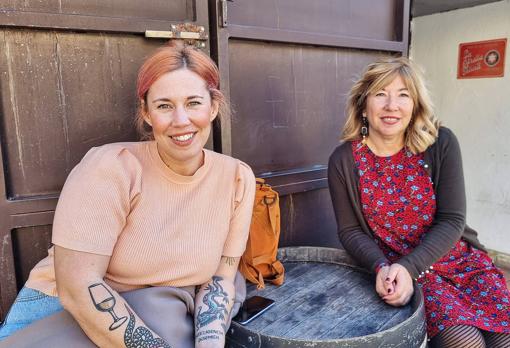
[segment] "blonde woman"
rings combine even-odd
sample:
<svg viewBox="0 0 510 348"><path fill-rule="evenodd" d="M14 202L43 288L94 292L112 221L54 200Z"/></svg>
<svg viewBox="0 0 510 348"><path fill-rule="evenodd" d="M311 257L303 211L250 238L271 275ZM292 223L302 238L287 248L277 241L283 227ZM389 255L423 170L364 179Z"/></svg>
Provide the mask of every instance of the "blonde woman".
<svg viewBox="0 0 510 348"><path fill-rule="evenodd" d="M361 77L352 87L347 104L347 119L342 136L343 143L335 149L330 158L328 172L330 191L337 221L339 238L347 251L376 274L375 289L383 301L394 306L402 306L408 303L414 291L413 278L424 293L428 335L434 347L510 347L510 296L503 275L494 265L477 238L477 234L465 224L466 205L461 155L458 142L451 130L440 126L432 111L432 105L419 70L409 58L383 58L368 66Z"/></svg>

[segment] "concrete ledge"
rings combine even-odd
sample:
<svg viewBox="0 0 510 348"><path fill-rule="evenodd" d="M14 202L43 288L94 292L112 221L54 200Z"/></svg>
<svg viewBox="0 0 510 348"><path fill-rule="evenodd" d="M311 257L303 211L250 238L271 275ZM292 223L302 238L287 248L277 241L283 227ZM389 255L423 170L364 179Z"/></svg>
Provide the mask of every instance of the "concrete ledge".
<svg viewBox="0 0 510 348"><path fill-rule="evenodd" d="M510 270L510 255L505 253L500 252L493 250L489 250L489 254L494 261L495 265L501 268L508 270Z"/></svg>

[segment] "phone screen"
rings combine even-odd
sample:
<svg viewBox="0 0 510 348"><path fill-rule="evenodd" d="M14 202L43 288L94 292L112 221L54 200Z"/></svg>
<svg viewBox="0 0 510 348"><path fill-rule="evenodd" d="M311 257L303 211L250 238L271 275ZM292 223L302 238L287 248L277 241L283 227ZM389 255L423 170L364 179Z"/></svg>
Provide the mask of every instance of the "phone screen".
<svg viewBox="0 0 510 348"><path fill-rule="evenodd" d="M259 296L254 296L245 300L237 315L232 319L241 324L247 324L251 321L274 305L275 301L271 299Z"/></svg>

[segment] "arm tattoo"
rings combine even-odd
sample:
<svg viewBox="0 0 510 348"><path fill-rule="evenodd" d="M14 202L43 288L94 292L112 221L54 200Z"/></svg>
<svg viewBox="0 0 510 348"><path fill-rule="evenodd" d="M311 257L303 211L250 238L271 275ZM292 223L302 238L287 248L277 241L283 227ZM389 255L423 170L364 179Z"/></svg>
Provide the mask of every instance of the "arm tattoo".
<svg viewBox="0 0 510 348"><path fill-rule="evenodd" d="M127 305L125 305L130 317L127 328L124 334L124 342L127 348L170 348L172 347L161 338L154 338L153 334L150 330L143 326L135 327L136 322L135 317L133 313Z"/></svg>
<svg viewBox="0 0 510 348"><path fill-rule="evenodd" d="M207 291L204 296L202 302L208 306L208 310L204 310L203 306L199 306L195 325L197 330L205 326L218 319L225 321L228 315L228 311L226 306L229 302L228 295L219 282L224 278L217 276L212 276L212 283L209 283L205 289ZM227 328L224 322L222 325L225 333Z"/></svg>
<svg viewBox="0 0 510 348"><path fill-rule="evenodd" d="M109 330L112 331L122 326L127 319L128 318L124 316L119 318L114 312L114 308L116 304L116 298L110 291L103 283L96 283L88 287L89 293L93 303L98 311L104 312L108 312L112 317L114 322L109 326Z"/></svg>
<svg viewBox="0 0 510 348"><path fill-rule="evenodd" d="M196 336L197 342L201 342L206 340L217 339L219 340L223 335L223 332L222 332L218 330L205 330L196 334Z"/></svg>
<svg viewBox="0 0 510 348"><path fill-rule="evenodd" d="M127 305L125 305L130 318L124 335L124 342L127 348L172 348L162 338L155 338L152 332L144 326L140 326L135 329L135 317L133 313ZM112 315L114 322L110 325L109 330L112 331L123 325L128 318L125 316L118 318L113 309L117 303L115 297L107 287L102 283L97 283L88 287L89 293L94 304L97 310L104 312L108 311Z"/></svg>
<svg viewBox="0 0 510 348"><path fill-rule="evenodd" d="M233 257L223 256L224 260L224 262L230 266L233 266L237 260L238 259L237 257Z"/></svg>

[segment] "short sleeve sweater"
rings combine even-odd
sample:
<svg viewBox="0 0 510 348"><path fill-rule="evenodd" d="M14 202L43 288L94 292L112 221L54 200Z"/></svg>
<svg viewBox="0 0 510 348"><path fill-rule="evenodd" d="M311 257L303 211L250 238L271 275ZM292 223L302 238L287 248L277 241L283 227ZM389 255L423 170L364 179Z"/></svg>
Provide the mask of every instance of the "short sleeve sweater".
<svg viewBox="0 0 510 348"><path fill-rule="evenodd" d="M52 234L53 244L72 250L110 256L110 262L104 279L131 289L148 286L185 286L204 284L215 272L222 256L240 257L245 249L250 225L255 189L255 178L250 168L242 162L227 156L206 150L204 163L193 176L181 176L167 168L157 152L156 142L143 142L110 144L91 149L70 174L63 189L56 209ZM32 270L26 286L57 297L54 270L53 247L47 256Z"/></svg>

